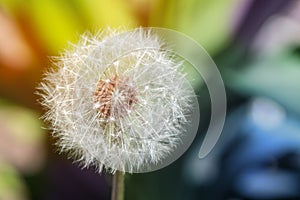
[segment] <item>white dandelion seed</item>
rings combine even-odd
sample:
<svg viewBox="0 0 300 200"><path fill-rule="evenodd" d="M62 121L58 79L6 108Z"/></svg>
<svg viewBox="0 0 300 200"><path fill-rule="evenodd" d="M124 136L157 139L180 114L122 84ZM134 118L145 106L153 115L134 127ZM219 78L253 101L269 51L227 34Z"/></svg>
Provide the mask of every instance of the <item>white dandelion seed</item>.
<svg viewBox="0 0 300 200"><path fill-rule="evenodd" d="M135 172L150 165L157 164L168 156L180 144L185 125L189 122L187 118L189 113L192 108L191 99L194 95L193 89L188 86L185 76L180 70L183 62L175 62L171 54L162 49L164 43L155 35L141 28L130 32L105 31L97 35L90 35L86 34L81 37L79 44L73 45L73 49L65 52L55 60L56 69L46 73L43 81L40 85L42 104L48 110L44 117L50 123L53 134L58 140L61 151L69 153L70 157L81 163L85 167L92 165L96 166L100 172L105 169L113 173L117 170L125 172Z"/></svg>

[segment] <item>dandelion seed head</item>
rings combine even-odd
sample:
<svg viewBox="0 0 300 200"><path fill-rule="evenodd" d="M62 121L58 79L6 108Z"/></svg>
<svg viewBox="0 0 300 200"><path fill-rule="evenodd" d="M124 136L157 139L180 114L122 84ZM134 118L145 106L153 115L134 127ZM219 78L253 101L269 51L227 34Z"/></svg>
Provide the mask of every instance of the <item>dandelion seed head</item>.
<svg viewBox="0 0 300 200"><path fill-rule="evenodd" d="M43 106L47 107L47 112L43 117L50 122L53 135L58 138L58 145L61 151L69 153L69 156L83 165L83 167L96 166L100 172L105 169L113 173L117 170L128 172L137 172L142 171L150 165L154 165L162 161L172 153L180 143L182 135L185 131L185 125L189 122L188 117L189 113L193 108L191 102L194 95L193 89L189 87L184 75L180 70L182 63L175 62L170 53L162 49L164 43L156 35L142 29L137 29L131 32L122 32L114 30L107 30L95 35L89 34L84 34L78 44L73 44L71 50L67 50L54 60L55 68L47 72L39 88Z"/></svg>

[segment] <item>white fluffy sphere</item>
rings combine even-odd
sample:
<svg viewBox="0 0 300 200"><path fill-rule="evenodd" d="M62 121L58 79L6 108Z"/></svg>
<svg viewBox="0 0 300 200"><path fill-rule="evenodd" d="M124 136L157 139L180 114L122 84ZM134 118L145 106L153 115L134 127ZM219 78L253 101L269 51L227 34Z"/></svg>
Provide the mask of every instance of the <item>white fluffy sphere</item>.
<svg viewBox="0 0 300 200"><path fill-rule="evenodd" d="M61 150L68 153L71 157L85 166L94 165L101 171L105 169L113 173L117 170L125 172L135 172L145 168L149 165L155 164L166 158L180 143L181 135L184 131L184 127L188 123L187 116L191 109L191 102L194 94L193 89L189 87L184 75L181 70L182 62L176 62L170 53L162 49L164 44L157 36L141 28L130 32L122 32L113 30L105 31L96 35L86 34L81 37L80 42L55 60L56 68L46 73L40 88L42 99L42 104L48 109L44 117L50 123L53 135L58 138L58 144Z"/></svg>

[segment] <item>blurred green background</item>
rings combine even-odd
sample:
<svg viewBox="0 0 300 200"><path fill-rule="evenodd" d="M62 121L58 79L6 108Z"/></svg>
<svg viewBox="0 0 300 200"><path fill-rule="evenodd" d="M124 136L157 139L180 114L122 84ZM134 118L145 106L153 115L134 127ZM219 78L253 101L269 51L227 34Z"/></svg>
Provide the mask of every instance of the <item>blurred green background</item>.
<svg viewBox="0 0 300 200"><path fill-rule="evenodd" d="M93 169L82 170L62 155L57 155L53 140L43 127L47 127L39 118L44 112L38 103L35 89L41 79L42 71L51 66L49 57L57 55L70 43L79 39L79 35L87 30L97 31L107 27L122 27L131 28L143 26L165 27L179 31L193 38L203 46L214 59L222 75L226 87L228 102L228 116L222 136L214 150L209 156L201 160L196 157L210 118L210 105L209 96L205 86L199 87L201 116L200 126L197 138L189 150L178 161L159 171L143 174L127 175L126 188L126 199L135 200L201 199L205 200L240 199L300 199L300 51L300 1L294 0L211 0L82 0L0 0L0 200L53 200L68 199L77 200L110 199L111 175L94 173Z"/></svg>

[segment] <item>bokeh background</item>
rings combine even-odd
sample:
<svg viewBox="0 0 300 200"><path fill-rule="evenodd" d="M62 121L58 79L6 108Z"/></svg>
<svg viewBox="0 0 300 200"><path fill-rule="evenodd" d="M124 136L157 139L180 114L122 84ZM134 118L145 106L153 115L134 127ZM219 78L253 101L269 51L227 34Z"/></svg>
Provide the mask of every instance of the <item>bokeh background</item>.
<svg viewBox="0 0 300 200"><path fill-rule="evenodd" d="M296 0L176 0L14 0L0 0L0 200L7 200L102 200L110 199L111 176L107 174L96 174L92 168L82 170L63 155L58 155L52 138L44 127L48 127L39 118L44 112L37 102L35 91L43 71L51 65L49 57L57 55L71 42L76 42L79 35L87 30L94 31L108 27L120 27L132 28L142 26L151 26L171 28L181 32L193 38L205 48L215 61L222 75L226 87L228 102L228 109L225 127L219 142L209 156L200 160L197 155L210 118L210 105L209 96L205 86L199 86L196 92L200 94L201 120L198 135L190 149L178 160L169 166L159 171L143 174L126 175L126 200L197 200L288 199L300 199L300 35L300 1Z"/></svg>

